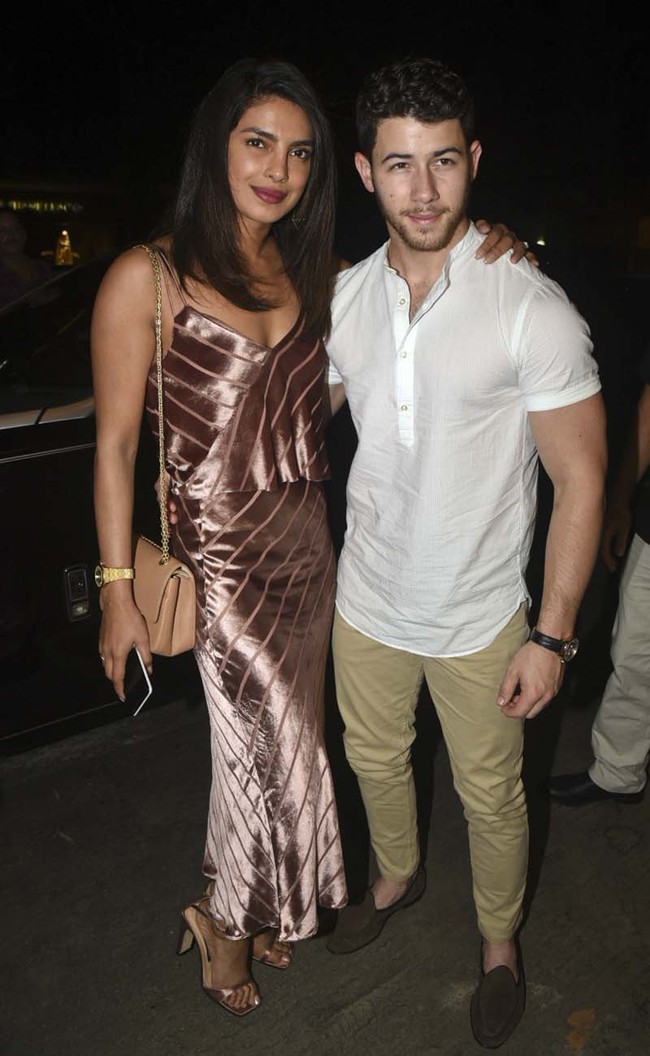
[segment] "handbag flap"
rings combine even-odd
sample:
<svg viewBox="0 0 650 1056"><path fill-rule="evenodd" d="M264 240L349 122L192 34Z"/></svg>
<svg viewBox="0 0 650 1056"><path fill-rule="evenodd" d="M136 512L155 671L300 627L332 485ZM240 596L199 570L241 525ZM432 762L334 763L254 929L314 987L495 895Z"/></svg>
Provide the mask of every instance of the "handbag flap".
<svg viewBox="0 0 650 1056"><path fill-rule="evenodd" d="M134 583L134 593L136 604L149 623L158 623L164 595L170 580L174 577L193 578L186 566L172 555L164 565L160 564L161 550L153 543L140 535L136 543L134 564L136 569Z"/></svg>

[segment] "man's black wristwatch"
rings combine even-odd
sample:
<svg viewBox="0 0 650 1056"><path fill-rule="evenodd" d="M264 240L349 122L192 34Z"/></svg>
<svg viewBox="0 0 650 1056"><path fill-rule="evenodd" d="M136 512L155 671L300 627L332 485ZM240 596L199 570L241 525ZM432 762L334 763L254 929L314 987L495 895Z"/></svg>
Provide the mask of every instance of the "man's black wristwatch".
<svg viewBox="0 0 650 1056"><path fill-rule="evenodd" d="M529 640L557 654L562 663L567 663L575 657L579 647L579 640L575 637L565 640L552 637L539 632L536 627L531 632Z"/></svg>

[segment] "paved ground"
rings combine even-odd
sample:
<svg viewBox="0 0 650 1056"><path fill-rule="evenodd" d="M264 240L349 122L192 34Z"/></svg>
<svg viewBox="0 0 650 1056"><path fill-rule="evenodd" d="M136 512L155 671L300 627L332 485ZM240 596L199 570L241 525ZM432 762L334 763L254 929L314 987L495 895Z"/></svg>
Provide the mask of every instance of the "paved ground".
<svg viewBox="0 0 650 1056"><path fill-rule="evenodd" d="M201 891L200 867L209 778L206 719L201 705L179 702L5 761L1 891L3 908L0 1049L4 1056L288 1056L343 1054L462 1056L480 1052L469 1030L468 1002L477 974L478 940L474 930L464 821L451 786L449 769L430 707L422 703L417 757L422 813L428 819L426 895L417 905L392 919L375 945L348 957L331 956L321 936L302 944L288 973L256 967L264 1002L260 1010L240 1022L206 1000L198 985L199 955L174 956L179 905ZM528 982L528 1007L518 1033L501 1049L505 1056L646 1056L650 1050L649 1010L650 996L650 795L639 805L600 804L577 810L548 806L535 790L552 766L555 773L577 768L589 761L588 731L595 704L580 708L568 693L526 730L533 844L528 917L522 939ZM331 717L329 734L353 890L359 892L365 879L364 833L353 784L341 758L338 727Z"/></svg>

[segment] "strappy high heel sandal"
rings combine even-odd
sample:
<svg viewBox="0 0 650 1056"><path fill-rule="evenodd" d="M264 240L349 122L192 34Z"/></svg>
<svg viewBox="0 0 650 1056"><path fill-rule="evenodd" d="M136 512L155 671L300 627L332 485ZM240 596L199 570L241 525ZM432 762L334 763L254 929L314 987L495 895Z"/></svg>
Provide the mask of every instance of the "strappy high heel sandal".
<svg viewBox="0 0 650 1056"><path fill-rule="evenodd" d="M202 899L185 907L182 911L182 921L177 950L178 956L188 952L196 941L201 956L202 988L208 997L227 1011L237 1016L243 1016L253 1011L259 1006L261 999L253 979L250 974L234 987L220 988L213 984L213 967L217 954L213 944L214 932L218 930L214 922L207 914L200 903L207 903L207 899ZM229 1002L230 997L251 984L255 991L251 1002L240 1008L233 1007Z"/></svg>
<svg viewBox="0 0 650 1056"><path fill-rule="evenodd" d="M276 938L271 942L270 946L259 955L255 953L255 937L253 937L252 952L252 959L257 962L279 970L286 970L291 966L293 954L293 944ZM214 890L214 881L210 881L207 886L205 892L206 896L211 897ZM284 961L279 961L277 957L284 958Z"/></svg>

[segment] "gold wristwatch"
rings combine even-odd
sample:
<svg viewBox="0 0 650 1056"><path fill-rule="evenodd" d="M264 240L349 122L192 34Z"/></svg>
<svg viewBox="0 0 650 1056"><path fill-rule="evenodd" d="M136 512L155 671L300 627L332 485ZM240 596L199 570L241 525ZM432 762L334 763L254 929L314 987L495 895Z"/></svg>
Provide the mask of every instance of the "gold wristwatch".
<svg viewBox="0 0 650 1056"><path fill-rule="evenodd" d="M96 566L94 574L96 584L99 589L108 583L123 579L132 580L135 578L135 569L132 567L128 568L124 568L105 566L101 563Z"/></svg>

